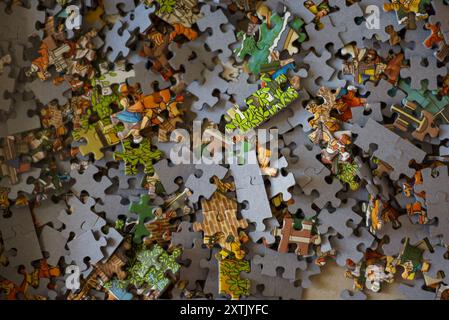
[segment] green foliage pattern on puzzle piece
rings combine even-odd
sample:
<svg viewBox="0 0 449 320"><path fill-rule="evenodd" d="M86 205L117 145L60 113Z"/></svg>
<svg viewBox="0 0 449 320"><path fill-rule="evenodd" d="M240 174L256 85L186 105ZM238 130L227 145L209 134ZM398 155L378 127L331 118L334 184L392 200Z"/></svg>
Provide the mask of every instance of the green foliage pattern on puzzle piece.
<svg viewBox="0 0 449 320"><path fill-rule="evenodd" d="M220 289L221 293L228 294L235 298L244 296L248 296L250 293L250 280L241 278L241 273L243 272L250 273L250 265L249 261L245 260L225 259L227 260L220 261L220 282L225 282L220 285Z"/></svg>
<svg viewBox="0 0 449 320"><path fill-rule="evenodd" d="M130 140L126 140L122 142L123 150L122 152L114 152L114 160L123 160L125 163L125 175L136 175L138 172L138 165L140 164L144 166L144 173L148 174L152 174L154 171L153 164L153 160L160 160L163 155L160 150L156 150L152 151L150 142L148 139L144 139L137 147L133 147L133 146Z"/></svg>
<svg viewBox="0 0 449 320"><path fill-rule="evenodd" d="M180 267L176 260L181 254L182 251L179 247L174 249L171 254L168 253L160 246L156 244L150 249L142 248L138 250L133 265L128 270L128 275L127 284L135 286L137 288L148 288L152 290L155 290L160 294L166 289L170 282L166 275L169 270L174 274L179 271Z"/></svg>
<svg viewBox="0 0 449 320"><path fill-rule="evenodd" d="M92 111L98 114L99 118L102 120L109 119L114 112L110 106L112 103L119 105L119 98L117 93L115 89L111 95L102 95L100 90L95 86L95 80L93 80L94 87L92 91L91 101L92 103Z"/></svg>
<svg viewBox="0 0 449 320"><path fill-rule="evenodd" d="M118 95L115 91L110 95L102 95L100 90L95 86L95 80L92 81L93 86L91 100L92 105L80 119L81 128L73 130L72 135L76 142L83 138L83 133L92 128L96 126L96 122L91 123L89 119L94 114L98 115L98 120L102 121L104 125L109 125L111 121L110 117L114 112L111 106L112 103L119 105L119 99ZM122 124L115 126L114 131L116 133L124 129Z"/></svg>
<svg viewBox="0 0 449 320"><path fill-rule="evenodd" d="M338 166L338 172L336 176L340 181L344 183L348 183L349 186L351 190L357 190L360 186L359 182L357 180L357 171L358 167L356 163L339 163Z"/></svg>
<svg viewBox="0 0 449 320"><path fill-rule="evenodd" d="M157 14L164 14L164 13L168 14L173 12L176 5L177 0L157 0L157 1L159 4L159 8L157 12Z"/></svg>
<svg viewBox="0 0 449 320"><path fill-rule="evenodd" d="M280 74L276 79L272 80L269 76L263 75L262 79L266 84L266 86L257 90L249 97L245 101L248 109L236 113L234 118L230 122L226 124L226 129L230 130L239 129L243 132L245 132L258 126L286 107L299 96L297 91L293 87L289 86L283 91L280 86L288 82L287 78L284 74Z"/></svg>

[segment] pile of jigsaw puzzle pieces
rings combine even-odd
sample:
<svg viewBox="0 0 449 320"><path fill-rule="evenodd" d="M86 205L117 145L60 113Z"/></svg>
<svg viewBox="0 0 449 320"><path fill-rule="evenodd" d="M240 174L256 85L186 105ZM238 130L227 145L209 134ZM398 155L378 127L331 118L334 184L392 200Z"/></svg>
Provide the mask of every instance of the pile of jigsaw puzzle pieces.
<svg viewBox="0 0 449 320"><path fill-rule="evenodd" d="M342 288L341 299L367 299L389 286L398 286L405 299L449 299L449 19L449 4L442 0L305 0L208 0L2 0L0 4L0 299L103 300L199 299L301 299L305 288L311 288L330 260L342 268L341 277L353 279L353 287ZM241 158L235 163L177 162L172 154L221 156L220 147L233 147ZM266 129L279 135L251 136L255 129Z"/></svg>

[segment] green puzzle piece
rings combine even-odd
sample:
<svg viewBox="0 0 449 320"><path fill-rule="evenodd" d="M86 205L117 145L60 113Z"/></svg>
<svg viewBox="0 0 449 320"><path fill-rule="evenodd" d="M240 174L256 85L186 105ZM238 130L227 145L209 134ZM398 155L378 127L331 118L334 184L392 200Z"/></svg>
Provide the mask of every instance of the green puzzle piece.
<svg viewBox="0 0 449 320"><path fill-rule="evenodd" d="M182 250L179 248L175 248L171 254L167 253L161 246L155 244L150 250L146 249L141 249L136 255L136 263L127 271L130 276L129 283L139 288L146 287L157 291L158 295L162 293L170 283L170 281L165 274L170 271L174 274L179 271L180 267L176 260L181 254Z"/></svg>
<svg viewBox="0 0 449 320"><path fill-rule="evenodd" d="M246 260L227 259L219 261L219 294L226 294L230 295L233 300L238 299L243 296L248 296L250 293L250 280L241 278L241 273L243 272L250 273L250 263Z"/></svg>
<svg viewBox="0 0 449 320"><path fill-rule="evenodd" d="M151 205L151 198L146 194L141 195L139 202L135 202L131 203L129 207L129 211L139 215L138 223L134 232L133 241L134 243L139 244L142 242L142 238L151 235L145 226L145 221L151 220L155 218L155 214L154 213L159 207Z"/></svg>
<svg viewBox="0 0 449 320"><path fill-rule="evenodd" d="M122 142L123 150L122 152L114 152L114 160L123 160L125 163L125 175L136 175L138 171L138 165L141 164L144 166L144 173L148 174L152 174L154 172L153 165L153 160L160 160L163 154L160 150L156 150L152 151L150 142L148 139L144 139L139 145L140 146L134 148L130 140L126 140Z"/></svg>

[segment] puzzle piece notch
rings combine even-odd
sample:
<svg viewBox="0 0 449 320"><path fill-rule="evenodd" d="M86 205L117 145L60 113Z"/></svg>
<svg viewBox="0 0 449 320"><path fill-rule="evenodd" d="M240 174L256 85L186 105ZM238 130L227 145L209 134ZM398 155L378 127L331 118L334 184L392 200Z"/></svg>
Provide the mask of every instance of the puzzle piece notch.
<svg viewBox="0 0 449 320"><path fill-rule="evenodd" d="M77 131L76 138L77 141L81 140L85 140L87 144L80 145L79 148L81 155L86 156L91 153L94 155L95 160L100 160L104 158L104 153L102 149L119 143L120 141L116 133L112 132L110 126L104 127L102 120L86 129L80 129L78 133Z"/></svg>
<svg viewBox="0 0 449 320"><path fill-rule="evenodd" d="M66 244L68 239L60 232L48 226L44 226L40 234L39 241L42 251L48 252L49 256L46 261L51 265L58 265L60 258L70 254L68 250L65 249Z"/></svg>
<svg viewBox="0 0 449 320"><path fill-rule="evenodd" d="M130 0L111 0L104 3L104 12L108 15L115 15L120 13L121 11L126 13L131 11L135 9L135 6L134 1Z"/></svg>
<svg viewBox="0 0 449 320"><path fill-rule="evenodd" d="M114 63L120 56L125 58L130 54L130 50L127 46L128 41L131 39L131 35L128 30L124 29L124 23L120 21L115 23L111 29L106 29L105 33L103 52L105 54L107 54L108 59Z"/></svg>
<svg viewBox="0 0 449 320"><path fill-rule="evenodd" d="M12 184L11 178L7 176L2 178L0 182L0 187L10 188L9 196L14 199L18 198L20 194L32 194L35 187L33 183L27 183L31 180L35 180L38 179L41 173L41 168L31 168L31 170L20 174L16 183Z"/></svg>
<svg viewBox="0 0 449 320"><path fill-rule="evenodd" d="M106 221L110 224L114 224L118 220L120 216L124 216L128 218L135 218L135 215L128 210L128 206L122 203L124 199L119 195L104 195L101 200L103 203L97 202L94 209L98 212L104 212Z"/></svg>
<svg viewBox="0 0 449 320"><path fill-rule="evenodd" d="M153 70L147 68L147 61L141 61L133 65L135 76L128 79L128 84L133 86L137 84L139 85L141 90L142 90L142 94L146 96L154 93L154 89L153 87L155 83L158 83L160 88L170 84L170 83L164 80L161 75L153 72Z"/></svg>
<svg viewBox="0 0 449 320"><path fill-rule="evenodd" d="M430 268L425 274L429 276L434 279L438 279L441 272L445 275L441 278L443 282L447 282L449 278L449 261L446 257L448 250L445 246L436 246L433 248L433 252L426 250L423 256L424 260L430 264Z"/></svg>
<svg viewBox="0 0 449 320"><path fill-rule="evenodd" d="M262 265L262 274L268 276L273 277L277 277L277 268L283 268L282 278L292 281L296 280L296 274L297 270L305 270L307 266L306 260L299 260L297 253L281 253L271 249L267 248L263 251L263 255L255 255L253 260L256 265Z"/></svg>
<svg viewBox="0 0 449 320"><path fill-rule="evenodd" d="M270 277L263 274L263 269L262 265L258 265L251 261L251 270L249 273L245 272L240 273L243 279L247 279L251 281L251 294L259 298L268 297L277 299L279 298L286 299L290 299L297 300L302 298L303 288L290 280L277 277ZM263 285L262 294L263 297L260 297L258 288Z"/></svg>
<svg viewBox="0 0 449 320"><path fill-rule="evenodd" d="M278 247L278 253L288 253L290 244L295 245L295 253L299 256L310 256L310 248L312 244L319 244L321 240L319 235L313 233L314 221L305 219L301 221L301 229L299 230L295 228L295 223L293 219L290 214L284 214L282 229L276 228L273 232L275 236L280 236L280 241Z"/></svg>
<svg viewBox="0 0 449 320"><path fill-rule="evenodd" d="M195 166L187 164L175 165L169 165L168 159L162 159L153 166L155 171L159 178L162 185L167 194L171 194L179 190L180 186L175 181L178 177L182 178L184 183L187 183L189 177L193 174L195 170Z"/></svg>
<svg viewBox="0 0 449 320"><path fill-rule="evenodd" d="M372 145L376 145L378 148L372 155L388 164L394 169L389 174L391 179L395 180L399 179L399 174L404 174L409 177L413 175L413 171L409 166L410 162L414 159L417 163L421 163L424 159L426 153L409 142L394 133L385 127L370 118L363 129L358 126L354 125L351 130L354 133L358 135L354 142L354 144L361 148L366 152L369 152Z"/></svg>
<svg viewBox="0 0 449 320"><path fill-rule="evenodd" d="M382 228L378 231L376 236L381 239L388 236L389 241L387 244L383 244L382 249L385 254L391 256L397 255L401 249L403 241L407 237L412 245L420 241L425 238L430 238L429 227L428 225L413 224L407 216L399 216L398 221L401 228L395 228L392 223L385 224Z"/></svg>
<svg viewBox="0 0 449 320"><path fill-rule="evenodd" d="M422 179L423 183L415 185L414 189L416 193L425 192L426 196L425 200L425 204L427 208L427 215L429 219L437 218L438 220L437 225L431 225L431 234L435 236L442 236L445 243L449 238L449 232L447 227L449 222L446 212L447 212L447 207L449 203L449 199L447 191L445 187L449 181L448 168L445 166L440 166L434 169L428 168L421 170Z"/></svg>
<svg viewBox="0 0 449 320"><path fill-rule="evenodd" d="M198 80L199 84L204 82L203 70L206 68L211 70L214 68L213 61L216 55L215 53L206 50L204 43L208 35L204 34L197 38L181 45L177 43L170 43L168 47L173 56L169 60L170 65L178 71L183 66L184 72L181 78L188 84ZM191 60L189 58L195 55L195 58Z"/></svg>
<svg viewBox="0 0 449 320"><path fill-rule="evenodd" d="M197 281L201 281L206 279L208 270L201 267L201 260L206 260L210 259L211 249L203 247L203 243L202 239L195 239L194 244L192 248L184 248L181 257L182 261L188 261L189 263L180 269L180 280L188 280L187 289L191 290L195 289L197 285Z"/></svg>
<svg viewBox="0 0 449 320"><path fill-rule="evenodd" d="M249 232L249 235L252 240L256 242L263 237L267 243L274 243L274 238L271 234L271 229L279 225L276 221L272 227L266 224L272 217L272 213L259 166L256 162L256 164L241 165L235 164L230 165L231 174L234 178L236 189L236 198L239 203L244 203L246 207L241 210L242 215L250 223L255 224L255 230ZM255 157L255 152L254 149L248 157Z"/></svg>
<svg viewBox="0 0 449 320"><path fill-rule="evenodd" d="M343 186L338 180L333 179L331 183L323 183L326 177L330 175L330 170L321 163L316 157L320 152L321 149L315 144L310 151L305 145L299 145L292 152L292 154L300 159L295 163L289 161L289 165L288 170L293 173L297 184L298 184L306 195L310 196L314 190L318 191L319 196L314 198L313 202L320 208L324 207L329 202L335 207L340 207L341 200L336 197L337 192L341 190Z"/></svg>
<svg viewBox="0 0 449 320"><path fill-rule="evenodd" d="M176 246L180 246L187 249L192 248L194 244L196 239L202 239L202 235L201 232L195 232L193 229L193 224L189 222L185 221L182 221L178 226L177 231L172 234L172 239L171 241L172 245Z"/></svg>
<svg viewBox="0 0 449 320"><path fill-rule="evenodd" d="M191 190L193 194L188 198L193 202L198 202L201 196L207 199L209 199L216 190L217 186L210 182L213 176L217 176L219 179L223 179L226 174L228 170L224 167L219 165L215 165L199 164L200 165L195 165L195 169L201 172L200 176L193 174L188 177L186 183L185 181L185 186Z"/></svg>
<svg viewBox="0 0 449 320"><path fill-rule="evenodd" d="M411 56L410 59L410 67L401 69L400 73L402 78L411 78L411 87L414 89L421 89L423 80L427 80L427 86L428 90L438 90L437 78L438 76L442 77L447 74L447 68L437 66L437 61L435 57L431 56L424 59L418 56ZM424 60L428 62L424 67L422 64Z"/></svg>
<svg viewBox="0 0 449 320"><path fill-rule="evenodd" d="M203 289L203 292L210 295L216 299L219 294L219 263L216 257L218 253L218 249L214 248L211 253L211 257L209 260L205 259L200 260L200 267L208 270L207 275Z"/></svg>
<svg viewBox="0 0 449 320"><path fill-rule="evenodd" d="M315 25L311 24L306 25L305 29L309 39L302 43L301 46L303 49L308 51L313 47L317 53L321 55L326 51L325 46L330 43L333 44L334 50L338 50L343 47L344 44L340 36L340 34L346 31L346 27L342 25L338 26L333 25L329 16L326 16L320 19L320 23L323 24L323 28L320 30L316 30Z"/></svg>
<svg viewBox="0 0 449 320"><path fill-rule="evenodd" d="M5 112L9 112L13 104L13 100L9 96L14 92L15 88L15 83L16 85L15 79L9 76L11 68L9 66L5 67L4 66L4 71L0 75L0 80L2 84L2 88L0 88L0 110Z"/></svg>
<svg viewBox="0 0 449 320"><path fill-rule="evenodd" d="M101 176L101 180L97 181L94 177L102 173L97 166L93 165L89 165L83 172L84 173L80 173L75 169L71 170L70 175L77 182L71 186L71 191L80 199L82 191L88 192L90 197L95 198L105 198L105 190L111 187L112 183L107 176Z"/></svg>
<svg viewBox="0 0 449 320"><path fill-rule="evenodd" d="M404 24L399 24L398 20L395 13L391 12L386 12L383 10L379 9L379 24L381 27L377 29L375 28L368 28L366 27L362 29L362 36L367 39L375 38L381 40L379 41L385 42L389 40L390 36L386 30L385 30L387 26L392 26L393 30L397 32L406 27ZM363 0L358 3L364 13L368 12L372 14L373 13L367 10L369 6L378 6L379 2L376 0ZM366 24L363 21L362 24Z"/></svg>
<svg viewBox="0 0 449 320"><path fill-rule="evenodd" d="M331 213L328 209L325 209L320 212L318 218L319 223L318 230L322 235L328 232L329 228L332 228L344 237L350 236L353 233L354 229L348 226L348 222L351 222L352 225L359 225L363 218L355 212L352 208L356 205L356 201L350 198L348 201Z"/></svg>
<svg viewBox="0 0 449 320"><path fill-rule="evenodd" d="M50 223L51 223L54 229L60 229L62 226L62 224L57 218L60 212L67 209L66 203L64 201L60 201L56 203L50 200L41 202L40 206L33 208L33 213L35 220L35 224L37 228L40 228Z"/></svg>
<svg viewBox="0 0 449 320"><path fill-rule="evenodd" d="M358 263L363 259L365 250L373 245L375 238L366 229L362 228L357 236L353 233L351 236L342 238L340 239L336 236L330 238L330 242L332 246L337 252L337 256L336 260L337 264L341 266L345 266L347 259L351 259L354 263Z"/></svg>
<svg viewBox="0 0 449 320"><path fill-rule="evenodd" d="M210 5L205 5L201 7L201 11L202 17L196 21L196 23L200 31L204 32L208 29L212 30L210 35L206 38L206 42L212 51L221 50L219 57L222 61L226 61L232 54L231 48L229 50L229 45L236 42L234 31L234 27L229 23L228 19L221 9L222 8L218 8L213 12Z"/></svg>
<svg viewBox="0 0 449 320"><path fill-rule="evenodd" d="M343 26L345 31L340 33L339 34L344 44L346 44L355 41L359 47L363 47L363 38L361 35L366 27L366 23L357 23L356 20L361 18L365 15L360 6L359 3L352 3L349 7L345 4L334 1L338 3L331 3L330 6L333 7L338 5L340 10L330 13L329 16L331 21L334 26Z"/></svg>
<svg viewBox="0 0 449 320"><path fill-rule="evenodd" d="M335 70L330 66L326 63L332 58L332 54L327 50L323 50L320 56L316 55L314 51L310 51L304 59L303 61L309 66L308 77L303 80L304 87L311 95L318 91L320 87L317 82L320 79L324 81L329 81L332 77L335 72Z"/></svg>
<svg viewBox="0 0 449 320"><path fill-rule="evenodd" d="M91 198L87 198L85 202L80 201L77 197L73 196L68 200L68 203L70 213L66 212L67 211L62 209L57 219L64 224L64 229L62 230L62 234L65 238L69 238L71 233L75 233L75 236L79 236L84 233L93 230L100 230L106 225L106 221L94 213L91 209L95 204L95 200Z"/></svg>
<svg viewBox="0 0 449 320"><path fill-rule="evenodd" d="M70 89L70 85L66 82L63 82L57 85L53 85L52 81L41 81L40 79L36 79L30 83L25 84L28 91L32 91L37 100L39 100L42 104L46 105L55 100L57 100L59 105L64 105L68 102L67 93Z"/></svg>
<svg viewBox="0 0 449 320"><path fill-rule="evenodd" d="M272 198L281 193L283 201L289 201L292 196L288 189L294 186L296 183L295 179L292 173L287 173L285 176L280 168L285 167L288 165L286 158L283 157L278 160L277 166L278 168L278 173L274 176L270 176L268 179L270 183L270 187L268 189L268 194L269 198Z"/></svg>
<svg viewBox="0 0 449 320"><path fill-rule="evenodd" d="M143 34L151 27L153 23L150 17L156 10L156 6L154 5L149 6L144 3L141 3L135 7L135 9L127 13L123 20L126 24L127 30L131 33L139 32L139 33Z"/></svg>
<svg viewBox="0 0 449 320"><path fill-rule="evenodd" d="M7 255L9 263L8 267L16 267L23 265L29 273L33 269L32 262L42 259L42 254L37 235L31 212L28 206L15 207L15 206L11 208L11 217L5 217L0 214L0 229L4 245L5 252L13 251L13 253Z"/></svg>
<svg viewBox="0 0 449 320"><path fill-rule="evenodd" d="M81 274L86 278L93 270L92 265L100 261L105 257L100 247L105 247L107 244L106 238L102 237L96 239L92 231L87 231L76 237L66 244L69 249L69 254L65 256L65 262L68 264L74 263L76 266L80 267ZM84 262L86 258L89 258L89 265Z"/></svg>
<svg viewBox="0 0 449 320"><path fill-rule="evenodd" d="M203 109L205 104L211 109L220 101L217 97L213 95L214 91L218 90L223 93L227 91L230 83L224 80L220 75L224 70L221 65L217 65L213 70L205 69L203 72L204 81L205 82L201 83L197 81L191 83L187 86L186 90L196 96L198 100L193 103L194 108L199 111Z"/></svg>

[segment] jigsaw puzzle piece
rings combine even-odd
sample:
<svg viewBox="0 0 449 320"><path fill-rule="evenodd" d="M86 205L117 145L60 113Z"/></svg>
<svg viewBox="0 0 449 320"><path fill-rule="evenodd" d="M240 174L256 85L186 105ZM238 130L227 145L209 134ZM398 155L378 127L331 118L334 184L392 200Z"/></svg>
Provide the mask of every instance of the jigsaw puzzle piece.
<svg viewBox="0 0 449 320"><path fill-rule="evenodd" d="M196 170L200 171L200 175L191 174L184 185L191 190L193 194L188 198L194 202L198 202L200 196L209 199L218 187L216 185L210 182L213 176L217 176L219 179L223 179L226 174L228 170L222 166L218 165L213 165L201 164L194 166Z"/></svg>
<svg viewBox="0 0 449 320"><path fill-rule="evenodd" d="M67 243L67 247L69 248L69 254L65 256L65 261L69 264L73 263L80 268L81 273L86 277L93 271L92 265L101 261L105 257L100 247L104 247L108 244L106 240L103 236L96 240L92 231L87 231ZM88 258L89 264L84 263L86 258Z"/></svg>

